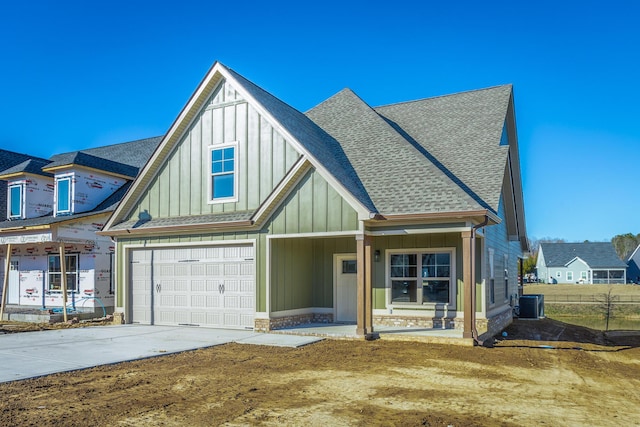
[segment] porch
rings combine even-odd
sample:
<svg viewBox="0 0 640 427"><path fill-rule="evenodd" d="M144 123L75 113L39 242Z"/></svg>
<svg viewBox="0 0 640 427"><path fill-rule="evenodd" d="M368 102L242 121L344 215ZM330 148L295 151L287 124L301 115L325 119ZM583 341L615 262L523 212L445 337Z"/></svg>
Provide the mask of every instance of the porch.
<svg viewBox="0 0 640 427"><path fill-rule="evenodd" d="M463 331L458 329L427 328L425 327L404 327L376 325L374 328L374 332L371 337L373 339L420 342L436 344L451 344L467 346L473 346L475 341L471 338L463 338ZM357 325L354 323L349 324L339 323L308 323L302 325L292 326L270 331L269 333L276 334L310 336L314 336L335 339L362 339L362 335L357 333Z"/></svg>

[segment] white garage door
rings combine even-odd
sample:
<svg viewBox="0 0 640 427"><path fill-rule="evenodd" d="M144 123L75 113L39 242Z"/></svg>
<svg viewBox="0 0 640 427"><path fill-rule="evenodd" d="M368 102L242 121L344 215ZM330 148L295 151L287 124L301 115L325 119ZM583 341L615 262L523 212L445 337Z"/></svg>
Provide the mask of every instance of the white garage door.
<svg viewBox="0 0 640 427"><path fill-rule="evenodd" d="M131 251L130 268L131 275L132 321L136 323L164 325L191 325L232 328L253 328L255 313L255 272L254 249L252 245L176 248L139 249Z"/></svg>

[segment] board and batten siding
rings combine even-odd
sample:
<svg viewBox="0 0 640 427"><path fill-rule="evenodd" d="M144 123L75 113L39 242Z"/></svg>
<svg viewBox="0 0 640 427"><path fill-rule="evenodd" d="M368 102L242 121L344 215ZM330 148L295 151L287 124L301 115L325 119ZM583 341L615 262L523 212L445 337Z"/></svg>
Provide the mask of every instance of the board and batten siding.
<svg viewBox="0 0 640 427"><path fill-rule="evenodd" d="M241 98L227 82L221 82L210 98L152 180L128 219L137 218L138 214L145 211L153 218L163 218L239 211L256 210L268 196L300 157L300 153L254 108ZM237 161L238 187L237 202L225 203L210 203L209 188L211 161L209 157L210 147L229 143L237 143Z"/></svg>
<svg viewBox="0 0 640 427"><path fill-rule="evenodd" d="M490 311L492 307L499 307L509 302L509 296L518 293L518 259L522 254L519 241L509 241L506 220L503 195L501 196L498 211L498 215L502 220L502 223L490 226L484 228L485 245L484 252L484 271L485 287L484 291L487 304L487 311ZM491 248L494 252L494 263L495 303L491 305L490 294L490 277L489 251ZM504 288L505 272L505 268L508 273L508 291L506 294ZM507 257L505 265L505 254Z"/></svg>
<svg viewBox="0 0 640 427"><path fill-rule="evenodd" d="M289 193L285 200L273 214L270 221L266 226L271 234L325 233L349 231L357 231L359 226L357 213L317 171L312 169L299 181Z"/></svg>
<svg viewBox="0 0 640 427"><path fill-rule="evenodd" d="M310 307L331 307L333 303L333 253L355 253L356 247L355 237L330 237L331 233L358 232L357 213L322 177L318 172L312 169L292 188L288 195L260 229L245 232L205 233L196 234L183 231L173 236L164 236L129 238L118 237L118 264L117 303L119 308L123 306L124 283L128 283L129 278L125 277L126 255L123 248L128 245L145 246L153 245L172 246L177 245L210 243L215 244L227 241L231 244L238 240L256 240L256 310L262 312L266 311L266 280L267 270L266 259L268 235L278 235L271 239L271 256L270 283L272 311L279 311ZM302 233L323 233L325 237L318 239L307 237L284 237L290 234L298 235Z"/></svg>
<svg viewBox="0 0 640 427"><path fill-rule="evenodd" d="M390 249L406 249L408 253L413 251L417 248L421 249L438 248L455 248L456 278L457 283L456 306L459 311L462 306L462 283L463 273L462 268L463 264L462 255L462 241L460 233L436 233L432 234L418 234L400 235L378 236L373 239L372 247L372 251L380 250L381 256L380 261L371 263L373 267L372 280L372 297L373 309L386 309L387 279L387 262L386 251Z"/></svg>

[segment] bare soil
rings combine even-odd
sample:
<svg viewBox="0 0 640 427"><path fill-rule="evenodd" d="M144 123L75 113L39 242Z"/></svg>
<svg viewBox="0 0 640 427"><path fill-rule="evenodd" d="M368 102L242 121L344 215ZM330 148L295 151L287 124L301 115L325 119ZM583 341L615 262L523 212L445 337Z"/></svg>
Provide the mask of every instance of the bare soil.
<svg viewBox="0 0 640 427"><path fill-rule="evenodd" d="M371 341L327 340L297 349L234 344L28 380L0 384L0 423L4 426L127 426L294 425L511 426L536 425L561 426L583 426L640 425L640 336L636 334L606 334L548 319L533 321L517 320L506 330L506 334L477 347L389 341Z"/></svg>

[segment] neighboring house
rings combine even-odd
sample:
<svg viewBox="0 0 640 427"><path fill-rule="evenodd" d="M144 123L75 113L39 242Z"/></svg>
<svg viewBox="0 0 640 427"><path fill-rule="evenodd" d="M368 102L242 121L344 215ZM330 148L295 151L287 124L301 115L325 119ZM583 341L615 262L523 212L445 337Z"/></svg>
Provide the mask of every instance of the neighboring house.
<svg viewBox="0 0 640 427"><path fill-rule="evenodd" d="M541 243L536 264L538 278L547 283L621 284L626 283L626 272L627 264L618 258L614 246L609 242L587 242L583 243Z"/></svg>
<svg viewBox="0 0 640 427"><path fill-rule="evenodd" d="M137 174L162 139L158 137L126 143L55 155L49 159L31 158L0 171L0 179L5 180L8 190L5 220L0 222L0 252L3 267L9 258L9 274L6 304L47 308L62 307L62 268L65 268L69 305L73 304L78 311L113 310L114 293L111 273L113 261L114 245L108 237L96 235L115 208ZM64 257L64 267L60 264Z"/></svg>
<svg viewBox="0 0 640 427"><path fill-rule="evenodd" d="M640 244L629 256L627 262L628 266L627 271L627 275L628 281L632 282L636 284L640 284Z"/></svg>
<svg viewBox="0 0 640 427"><path fill-rule="evenodd" d="M512 305L518 296L517 266L527 244L512 89L510 85L373 108L347 88L303 114L220 63L216 63L204 78L101 233L116 238L117 270L116 309L128 323L246 328L263 331L312 322L354 322L359 336L370 337L376 324L456 328L465 339L484 333L495 333L512 321Z"/></svg>

